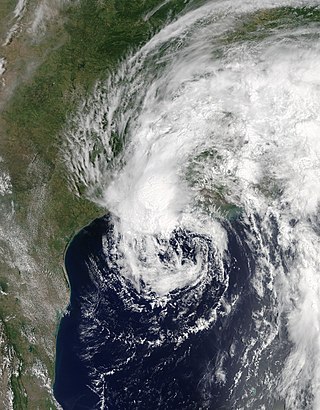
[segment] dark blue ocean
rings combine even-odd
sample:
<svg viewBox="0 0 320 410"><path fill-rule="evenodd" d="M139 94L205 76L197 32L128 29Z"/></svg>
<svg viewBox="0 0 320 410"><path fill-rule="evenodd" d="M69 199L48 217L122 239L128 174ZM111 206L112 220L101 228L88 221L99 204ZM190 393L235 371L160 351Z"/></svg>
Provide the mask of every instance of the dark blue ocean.
<svg viewBox="0 0 320 410"><path fill-rule="evenodd" d="M94 221L75 236L67 249L65 263L71 287L70 305L61 322L57 340L56 371L54 394L63 409L147 409L208 409L217 410L238 408L239 403L247 403L251 395L257 397L262 384L257 380L254 386L245 383L247 371L242 359L248 343L256 334L252 313L261 304L250 284L250 280L255 270L254 257L246 245L241 221L229 222L229 255L226 261L227 282L220 283L215 276L214 251L209 262L212 278L201 294L201 300L195 300L192 295L196 290L189 287L172 293L170 302L164 306L156 306L142 296L128 280L121 276L117 267L112 218L108 215ZM195 258L192 242L193 233L177 231L172 239L172 247L178 241L183 247L186 258ZM201 331L191 333L181 342L177 343L177 335L185 335L198 319L209 319L209 314L217 306L217 319ZM227 301L237 301L229 313L218 307L222 294ZM258 370L262 379L268 364L263 364ZM241 374L240 382L235 385L234 381L239 370ZM110 249L111 256L106 255L106 249Z"/></svg>

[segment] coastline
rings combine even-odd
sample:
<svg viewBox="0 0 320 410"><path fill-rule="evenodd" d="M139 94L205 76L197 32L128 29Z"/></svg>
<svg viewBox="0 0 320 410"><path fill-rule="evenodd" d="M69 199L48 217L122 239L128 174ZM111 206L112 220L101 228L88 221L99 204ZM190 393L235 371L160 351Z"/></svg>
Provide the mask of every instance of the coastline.
<svg viewBox="0 0 320 410"><path fill-rule="evenodd" d="M107 211L102 214L101 215L96 217L86 224L83 227L76 230L74 232L70 237L70 238L66 244L63 252L61 265L63 270L64 278L67 284L69 294L70 294L71 288L71 287L67 271L66 272L65 261L66 254L67 252L69 247L73 240L82 230L91 225L91 223L95 221L96 220L108 215L109 211Z"/></svg>

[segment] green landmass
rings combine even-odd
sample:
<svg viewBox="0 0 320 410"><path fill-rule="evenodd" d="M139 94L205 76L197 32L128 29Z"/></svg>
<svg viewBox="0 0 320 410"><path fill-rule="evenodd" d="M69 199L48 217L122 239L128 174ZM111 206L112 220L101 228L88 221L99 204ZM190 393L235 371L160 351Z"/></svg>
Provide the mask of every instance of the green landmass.
<svg viewBox="0 0 320 410"><path fill-rule="evenodd" d="M52 409L56 407L50 391L31 371L38 359L45 365L49 382L54 379L54 357L52 353L59 321L68 301L67 283L63 273L63 261L64 249L77 230L105 212L83 197L78 197L69 189L66 170L60 154L61 132L69 116L76 110L80 100L88 96L97 80L105 78L113 71L128 52L144 43L169 20L186 7L186 2L181 0L172 1L145 20L145 14L162 2L156 0L136 1L129 3L123 0L108 1L80 0L65 5L60 11L59 18L49 24L44 39L37 41L19 33L5 53L11 73L15 76L13 92L3 97L5 101L0 120L1 131L0 150L12 181L12 194L10 198L15 204L15 221L28 237L28 250L38 268L29 275L5 264L1 268L1 295L0 318L6 337L6 343L14 350L14 359L11 364L15 369L9 376L15 409ZM39 304L39 311L45 305L53 305L49 317L33 317L25 311L26 298L34 298L30 303ZM8 17L16 5L16 1L3 1L0 6L0 18L3 22L1 29L4 34L8 27ZM115 153L122 148L115 137L113 144Z"/></svg>
<svg viewBox="0 0 320 410"><path fill-rule="evenodd" d="M238 22L235 28L229 31L224 37L224 43L233 43L239 41L261 40L274 32L279 32L284 29L286 33L292 28L299 26L302 27L314 23L319 23L320 19L320 11L319 6L312 7L311 6L298 8L292 7L281 7L270 9L262 9L246 16L242 16L238 18Z"/></svg>

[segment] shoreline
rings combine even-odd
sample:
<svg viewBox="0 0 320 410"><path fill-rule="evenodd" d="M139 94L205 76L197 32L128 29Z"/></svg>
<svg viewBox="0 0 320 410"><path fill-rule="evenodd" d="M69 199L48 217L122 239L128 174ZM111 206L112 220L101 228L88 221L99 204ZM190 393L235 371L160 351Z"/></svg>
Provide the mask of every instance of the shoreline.
<svg viewBox="0 0 320 410"><path fill-rule="evenodd" d="M92 224L95 220L103 217L109 215L109 210L101 215L96 217L89 222L85 225L73 232L69 239L66 243L64 249L62 257L61 264L65 280L67 284L68 290L71 291L71 286L68 275L65 265L65 260L66 254L70 245L76 236L84 229Z"/></svg>

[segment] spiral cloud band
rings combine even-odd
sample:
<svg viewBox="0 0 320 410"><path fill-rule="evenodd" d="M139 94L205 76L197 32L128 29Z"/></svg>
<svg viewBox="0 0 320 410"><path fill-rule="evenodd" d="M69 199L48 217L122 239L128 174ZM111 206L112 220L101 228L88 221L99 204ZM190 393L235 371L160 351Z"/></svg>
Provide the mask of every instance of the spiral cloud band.
<svg viewBox="0 0 320 410"><path fill-rule="evenodd" d="M148 341L134 332L129 345L123 338L124 357L105 369L91 369L92 385L104 404L105 394L113 394L107 378L134 362L134 356L146 357L164 346L179 350L192 338L212 331L210 341L228 329L228 340L218 346L211 360L198 378L199 402L205 408L223 408L213 392L224 389L226 408L271 408L279 403L289 409L320 409L320 228L319 211L320 189L320 50L319 31L314 16L320 14L313 2L291 1L213 1L192 9L165 27L140 49L130 55L106 82L97 84L92 97L82 105L65 132L65 156L73 189L106 208L110 213L103 242L105 265L116 270L121 284L120 296L128 309L139 310L152 323ZM86 360L104 347L92 347L96 330L89 312L86 324L82 329L83 337L92 348L84 353ZM92 255L92 274L101 293L109 285ZM175 325L168 334L160 320L174 316ZM93 296L87 296L83 309L90 309ZM120 403L121 399L115 393L112 397ZM133 301L135 292L141 302Z"/></svg>

